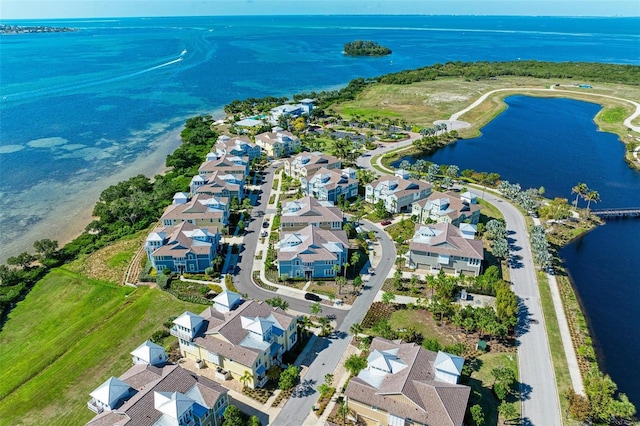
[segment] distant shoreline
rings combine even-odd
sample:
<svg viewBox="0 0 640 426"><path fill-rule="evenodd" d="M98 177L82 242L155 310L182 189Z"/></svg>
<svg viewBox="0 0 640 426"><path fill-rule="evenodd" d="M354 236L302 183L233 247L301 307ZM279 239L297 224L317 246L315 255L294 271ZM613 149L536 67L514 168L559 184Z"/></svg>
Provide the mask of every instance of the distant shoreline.
<svg viewBox="0 0 640 426"><path fill-rule="evenodd" d="M5 35L19 34L40 33L48 33L69 32L73 32L78 31L74 28L66 27L36 26L30 26L12 25L0 24L0 34Z"/></svg>

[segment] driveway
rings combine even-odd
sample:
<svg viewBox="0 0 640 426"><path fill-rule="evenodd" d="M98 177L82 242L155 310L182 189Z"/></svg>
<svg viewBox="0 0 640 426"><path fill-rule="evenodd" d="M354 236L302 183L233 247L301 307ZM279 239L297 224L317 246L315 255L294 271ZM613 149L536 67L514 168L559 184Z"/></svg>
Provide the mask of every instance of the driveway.
<svg viewBox="0 0 640 426"><path fill-rule="evenodd" d="M350 340L350 327L355 323L360 323L371 305L393 265L396 257L395 246L387 234L379 226L367 221L368 229L378 229L377 237L381 245L383 256L376 269L376 273L371 278L350 310L346 312L346 316L330 338L321 338L322 343L315 359L311 364L307 373L304 377L304 381L310 381L313 388L313 392L297 398L290 398L280 413L276 418L273 424L282 425L298 426L304 423L318 397L317 386L324 383L324 375L334 372L343 354L347 350Z"/></svg>
<svg viewBox="0 0 640 426"><path fill-rule="evenodd" d="M271 165L265 169L265 175L262 187L262 193L258 194L257 203L252 210L249 224L245 230L244 241L233 272L233 278L234 286L242 293L246 293L250 298L258 300L266 300L277 295L254 284L252 278L252 270L259 234L262 230L261 225L265 214L275 214L275 209L266 209L271 191L275 172L283 164L279 162ZM289 303L289 308L295 311L310 314L312 302L284 295L277 294ZM335 320L339 326L347 316L347 311L322 305L323 315L335 315Z"/></svg>

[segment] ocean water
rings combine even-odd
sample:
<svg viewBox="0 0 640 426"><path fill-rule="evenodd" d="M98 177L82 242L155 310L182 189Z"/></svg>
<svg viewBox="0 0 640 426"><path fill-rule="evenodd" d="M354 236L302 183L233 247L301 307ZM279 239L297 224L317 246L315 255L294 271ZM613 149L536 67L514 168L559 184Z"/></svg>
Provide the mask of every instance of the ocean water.
<svg viewBox="0 0 640 426"><path fill-rule="evenodd" d="M77 27L76 32L0 36L0 92L0 260L31 247L32 242L41 238L66 239L81 231L91 218L89 213L102 188L140 172L152 175L161 170L164 157L178 145L177 131L186 118L203 112L221 116L221 108L232 99L288 94L339 87L356 77L369 77L446 61L494 61L526 59L640 64L640 38L637 18L556 18L447 16L303 17L209 17L36 21L14 21L10 23ZM341 54L343 43L356 39L372 39L393 49L393 55L381 58L350 58ZM606 359L616 347L601 347ZM615 365L606 364L620 384L624 378L613 373ZM576 263L590 261L578 253ZM578 290L585 284L576 277ZM617 279L613 267L611 280ZM610 161L620 160L615 154Z"/></svg>

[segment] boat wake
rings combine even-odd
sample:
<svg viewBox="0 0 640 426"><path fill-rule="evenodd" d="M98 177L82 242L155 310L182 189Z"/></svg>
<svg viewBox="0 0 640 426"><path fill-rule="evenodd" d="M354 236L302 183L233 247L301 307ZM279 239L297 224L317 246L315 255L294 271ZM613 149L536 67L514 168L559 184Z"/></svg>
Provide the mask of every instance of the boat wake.
<svg viewBox="0 0 640 426"><path fill-rule="evenodd" d="M187 51L185 48L178 58L156 65L140 70L104 79L99 79L87 80L80 82L21 92L3 95L2 100L4 102L19 101L31 99L39 97L79 90L94 86L107 84L132 78L182 62Z"/></svg>

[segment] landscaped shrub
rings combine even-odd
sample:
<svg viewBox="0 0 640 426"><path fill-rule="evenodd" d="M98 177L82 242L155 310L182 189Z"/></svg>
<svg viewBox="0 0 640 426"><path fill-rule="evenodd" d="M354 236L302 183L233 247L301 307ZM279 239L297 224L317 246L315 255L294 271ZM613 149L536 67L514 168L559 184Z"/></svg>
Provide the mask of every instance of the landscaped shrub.
<svg viewBox="0 0 640 426"><path fill-rule="evenodd" d="M208 284L207 287L212 291L218 294L222 293L223 291L222 287L220 285L214 284Z"/></svg>
<svg viewBox="0 0 640 426"><path fill-rule="evenodd" d="M161 344L164 339L170 335L169 331L165 330L159 330L155 332L154 332L151 337L151 341L157 344Z"/></svg>
<svg viewBox="0 0 640 426"><path fill-rule="evenodd" d="M160 288L165 290L168 289L171 281L171 276L163 273L164 274L158 275L156 277L156 282Z"/></svg>

